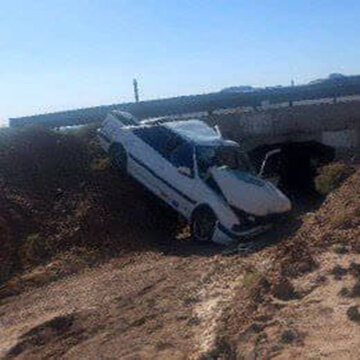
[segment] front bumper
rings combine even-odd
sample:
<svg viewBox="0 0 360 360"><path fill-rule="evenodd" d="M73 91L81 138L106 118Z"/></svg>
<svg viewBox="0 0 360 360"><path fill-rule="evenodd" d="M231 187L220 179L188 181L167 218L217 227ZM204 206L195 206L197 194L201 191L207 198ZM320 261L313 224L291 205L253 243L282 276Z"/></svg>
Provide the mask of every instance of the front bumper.
<svg viewBox="0 0 360 360"><path fill-rule="evenodd" d="M287 219L289 215L289 211L284 213L272 214L263 217L248 215L247 213L246 216L252 216L253 220L242 225L234 226L230 229L226 227L220 223L218 223L215 231L213 237L213 241L216 243L227 245L235 241L244 240L255 237L269 230L276 224L281 223ZM244 214L237 214L243 216L243 215Z"/></svg>
<svg viewBox="0 0 360 360"><path fill-rule="evenodd" d="M273 225L271 223L263 225L259 225L252 228L237 232L230 230L224 226L222 224L218 223L213 236L213 242L224 245L228 245L232 243L241 239L245 240L245 239L259 235L271 229Z"/></svg>

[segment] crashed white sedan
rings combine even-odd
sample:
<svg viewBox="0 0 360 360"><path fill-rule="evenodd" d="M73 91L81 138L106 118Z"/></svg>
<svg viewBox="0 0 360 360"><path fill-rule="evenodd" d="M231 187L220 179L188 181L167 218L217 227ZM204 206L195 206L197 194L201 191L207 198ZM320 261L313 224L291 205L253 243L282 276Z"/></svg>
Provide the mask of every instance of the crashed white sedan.
<svg viewBox="0 0 360 360"><path fill-rule="evenodd" d="M264 180L254 174L246 154L240 150L239 145L223 138L219 133L200 120L191 120L167 122L139 122L130 114L118 111L111 111L97 132L101 145L109 155L113 164L123 172L129 174L182 215L190 222L193 239L200 241L211 241L227 245L235 240L258 234L268 229L275 220L291 209L291 204L288 198L271 183Z"/></svg>

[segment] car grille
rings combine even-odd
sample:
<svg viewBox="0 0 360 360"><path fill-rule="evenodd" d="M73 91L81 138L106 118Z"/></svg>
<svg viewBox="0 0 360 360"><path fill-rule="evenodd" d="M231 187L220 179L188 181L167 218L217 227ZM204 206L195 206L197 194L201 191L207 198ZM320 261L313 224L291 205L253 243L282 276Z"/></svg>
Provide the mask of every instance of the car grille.
<svg viewBox="0 0 360 360"><path fill-rule="evenodd" d="M284 221L288 217L288 213L275 214L271 214L264 216L255 216L247 213L239 209L232 207L233 210L237 216L241 224L233 226L233 231L244 231L258 226L277 223Z"/></svg>

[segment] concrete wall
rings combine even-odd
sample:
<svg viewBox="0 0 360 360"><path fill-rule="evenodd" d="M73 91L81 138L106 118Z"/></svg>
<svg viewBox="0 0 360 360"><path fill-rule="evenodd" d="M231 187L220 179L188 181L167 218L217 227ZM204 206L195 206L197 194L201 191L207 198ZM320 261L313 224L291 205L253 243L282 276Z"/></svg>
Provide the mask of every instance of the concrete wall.
<svg viewBox="0 0 360 360"><path fill-rule="evenodd" d="M217 115L218 114L211 115L211 123L219 124L221 130L225 136L237 141L269 144L286 141L301 141L314 140L339 148L351 148L360 146L360 101L347 102L349 103L307 105L249 112L235 111L232 113Z"/></svg>
<svg viewBox="0 0 360 360"><path fill-rule="evenodd" d="M346 130L332 131L326 131L322 132L322 137L321 141L323 144L331 146L337 149L355 148L357 145L357 130L347 129Z"/></svg>

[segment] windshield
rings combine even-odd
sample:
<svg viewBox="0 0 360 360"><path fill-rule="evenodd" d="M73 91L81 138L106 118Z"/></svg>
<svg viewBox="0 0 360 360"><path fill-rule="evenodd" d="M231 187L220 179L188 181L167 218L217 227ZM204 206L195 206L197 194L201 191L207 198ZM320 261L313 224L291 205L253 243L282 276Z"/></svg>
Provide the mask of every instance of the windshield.
<svg viewBox="0 0 360 360"><path fill-rule="evenodd" d="M196 152L197 150L197 162L200 175L205 175L210 167L227 167L234 170L244 171L249 172L253 172L251 164L247 155L245 152L241 151L239 147L235 146L198 146Z"/></svg>

